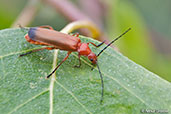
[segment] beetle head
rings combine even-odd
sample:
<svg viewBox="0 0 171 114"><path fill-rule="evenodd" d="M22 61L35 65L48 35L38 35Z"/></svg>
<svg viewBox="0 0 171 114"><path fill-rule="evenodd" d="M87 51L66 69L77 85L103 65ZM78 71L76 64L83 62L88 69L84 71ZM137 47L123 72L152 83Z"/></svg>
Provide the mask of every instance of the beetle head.
<svg viewBox="0 0 171 114"><path fill-rule="evenodd" d="M92 52L88 55L88 59L94 64L98 63L97 62L97 56Z"/></svg>

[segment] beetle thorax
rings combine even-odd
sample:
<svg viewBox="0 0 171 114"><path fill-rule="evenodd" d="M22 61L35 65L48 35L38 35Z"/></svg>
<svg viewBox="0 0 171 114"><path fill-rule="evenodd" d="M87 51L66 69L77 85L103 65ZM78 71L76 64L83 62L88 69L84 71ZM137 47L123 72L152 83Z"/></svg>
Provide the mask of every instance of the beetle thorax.
<svg viewBox="0 0 171 114"><path fill-rule="evenodd" d="M97 59L96 55L92 52L87 43L80 43L78 46L77 52L78 50L79 55L87 56L90 61L94 64L96 64Z"/></svg>
<svg viewBox="0 0 171 114"><path fill-rule="evenodd" d="M79 54L80 55L87 56L91 53L91 49L89 47L87 43L80 43L77 50Z"/></svg>

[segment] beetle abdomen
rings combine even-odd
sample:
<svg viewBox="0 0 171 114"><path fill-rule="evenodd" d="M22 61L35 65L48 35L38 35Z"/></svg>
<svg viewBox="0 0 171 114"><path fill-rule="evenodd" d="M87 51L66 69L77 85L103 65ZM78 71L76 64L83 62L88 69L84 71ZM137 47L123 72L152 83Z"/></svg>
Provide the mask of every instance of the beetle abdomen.
<svg viewBox="0 0 171 114"><path fill-rule="evenodd" d="M76 37L66 34L53 30L45 29L46 28L33 27L32 29L31 27L28 33L28 37L32 40L33 44L47 45L56 47L56 49L59 49L69 51L77 51L78 44L82 41L77 37Z"/></svg>

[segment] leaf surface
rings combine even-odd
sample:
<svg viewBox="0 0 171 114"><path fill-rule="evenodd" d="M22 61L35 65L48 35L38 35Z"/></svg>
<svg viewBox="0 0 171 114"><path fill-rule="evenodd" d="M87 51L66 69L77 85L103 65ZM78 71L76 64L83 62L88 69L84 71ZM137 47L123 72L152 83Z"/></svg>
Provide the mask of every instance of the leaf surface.
<svg viewBox="0 0 171 114"><path fill-rule="evenodd" d="M56 79L53 86L50 86L52 82L51 79L45 79L45 77L52 71L54 50L45 50L37 52L21 57L19 55L32 50L40 48L41 46L30 44L25 40L24 35L28 32L25 32L20 29L6 29L0 31L0 110L3 114L10 113L16 114L21 113L27 114L36 113L47 114L51 108L53 113L68 114L85 114L89 113L102 114L106 113L109 114L138 114L143 109L164 109L169 111L171 108L171 88L170 83L128 59L128 58L110 48L104 51L104 53L99 56L98 61L104 80L105 89L104 90L104 101L102 105L100 104L101 94L101 83L97 67L92 72L91 69L92 65L86 57L81 57L82 65L80 68L73 68L74 65L78 64L78 60L77 53L72 53L68 59L63 63L56 73ZM57 59L58 63L65 57L67 52L63 51L58 51ZM100 43L92 39L80 36L83 42L93 42L97 44ZM104 46L97 48L91 46L90 44L91 49L97 54ZM49 100L53 96L52 102ZM51 90L52 96L49 95Z"/></svg>

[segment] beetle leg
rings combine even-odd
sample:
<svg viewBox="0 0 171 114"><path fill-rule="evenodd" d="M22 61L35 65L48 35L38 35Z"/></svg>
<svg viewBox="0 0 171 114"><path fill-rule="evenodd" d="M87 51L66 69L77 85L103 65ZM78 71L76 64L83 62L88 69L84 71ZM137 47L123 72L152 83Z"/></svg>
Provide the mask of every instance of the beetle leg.
<svg viewBox="0 0 171 114"><path fill-rule="evenodd" d="M68 52L67 55L58 65L46 78L49 78L60 66L69 56L71 53L72 52Z"/></svg>
<svg viewBox="0 0 171 114"><path fill-rule="evenodd" d="M47 28L51 30L55 30L51 27L52 26L46 25L42 26L38 26L41 28Z"/></svg>
<svg viewBox="0 0 171 114"><path fill-rule="evenodd" d="M76 33L72 34L72 36L74 36L79 37L79 33Z"/></svg>
<svg viewBox="0 0 171 114"><path fill-rule="evenodd" d="M40 51L45 49L50 50L55 49L55 47L44 47L42 48L33 50L23 54L19 55L19 57L20 57L33 53L31 52L35 52Z"/></svg>
<svg viewBox="0 0 171 114"><path fill-rule="evenodd" d="M81 64L80 55L78 55L79 65L75 65L74 67L80 68Z"/></svg>
<svg viewBox="0 0 171 114"><path fill-rule="evenodd" d="M100 47L103 43L104 44L105 41L101 42L101 43L97 45L92 42L86 43L89 44L90 43L96 47Z"/></svg>

